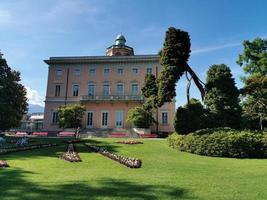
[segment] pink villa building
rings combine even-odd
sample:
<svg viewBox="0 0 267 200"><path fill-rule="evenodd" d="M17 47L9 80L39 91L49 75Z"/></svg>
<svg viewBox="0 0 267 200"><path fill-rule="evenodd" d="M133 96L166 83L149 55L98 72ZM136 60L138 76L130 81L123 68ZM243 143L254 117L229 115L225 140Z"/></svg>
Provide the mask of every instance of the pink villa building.
<svg viewBox="0 0 267 200"><path fill-rule="evenodd" d="M157 75L161 67L159 61L160 57L157 55L134 55L134 49L124 44L126 41L124 35L118 35L114 44L106 49L106 56L59 57L51 57L45 61L49 66L47 89L45 104L44 123L44 129L48 131L59 131L58 123L57 108L61 105L82 102L86 107L86 113L82 122L82 128L91 129L127 129L131 127L126 121L128 110L132 108L140 105L144 102L144 98L141 94L141 88L144 82L145 74L150 73ZM156 118L159 120L158 130L162 132L170 132L174 131L173 125L173 121L175 113L175 101L164 105L158 109ZM152 131L156 130L156 126L152 126Z"/></svg>

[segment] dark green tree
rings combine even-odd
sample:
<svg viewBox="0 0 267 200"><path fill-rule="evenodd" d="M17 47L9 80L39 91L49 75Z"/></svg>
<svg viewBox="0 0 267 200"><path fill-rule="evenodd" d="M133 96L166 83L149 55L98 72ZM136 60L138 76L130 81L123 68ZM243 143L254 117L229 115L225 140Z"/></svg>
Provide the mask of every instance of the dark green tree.
<svg viewBox="0 0 267 200"><path fill-rule="evenodd" d="M242 95L246 97L246 100L242 103L245 115L251 117L252 120L258 120L259 123L258 123L261 130L264 130L264 124L267 120L267 76L257 75L253 75L255 76L251 76L245 80L245 85L243 89L242 90Z"/></svg>
<svg viewBox="0 0 267 200"><path fill-rule="evenodd" d="M25 113L26 115L28 103L27 105L26 91L25 87L20 83L21 79L20 78L20 72L11 69L8 65L6 61L2 56L1 51L0 54L0 131L4 131L9 129L13 127L16 127L20 125L20 121Z"/></svg>
<svg viewBox="0 0 267 200"><path fill-rule="evenodd" d="M249 124L256 120L254 119L258 119L260 129L263 130L264 128L264 122L266 122L267 111L266 106L267 97L266 94L266 90L267 62L267 39L256 38L256 39L252 41L246 40L243 43L244 48L243 53L239 55L237 62L240 66L242 66L246 76L242 78L245 85L242 91L243 99L242 105L244 112L245 117L249 123L245 124Z"/></svg>
<svg viewBox="0 0 267 200"><path fill-rule="evenodd" d="M142 107L137 107L130 109L128 112L127 118L127 122L132 124L138 128L148 128L150 127L152 123L157 123L154 119L152 115L152 112L146 110Z"/></svg>
<svg viewBox="0 0 267 200"><path fill-rule="evenodd" d="M158 90L157 86L156 79L155 75L151 74L147 74L145 77L145 79L143 87L141 88L142 94L143 96L147 98L153 95L157 95Z"/></svg>
<svg viewBox="0 0 267 200"><path fill-rule="evenodd" d="M190 48L191 46L189 34L187 32L171 27L167 30L164 43L163 48L160 52L161 57L160 61L162 68L159 75L158 82L158 90L157 103L158 107L162 106L166 102L171 102L176 95L175 87L177 82L184 73L187 72L191 75L190 81L193 80L200 91L203 99L204 98L205 92L204 87L203 89L203 84L188 64L188 60L191 52Z"/></svg>
<svg viewBox="0 0 267 200"><path fill-rule="evenodd" d="M218 65L212 65L209 69L207 73L206 84L206 92L205 101L204 101L208 109L214 117L215 114L217 121L221 127L226 127L239 128L241 121L241 108L239 104L239 91L235 85L235 82L231 72L230 68L223 64Z"/></svg>
<svg viewBox="0 0 267 200"><path fill-rule="evenodd" d="M85 111L86 110L84 106L80 104L67 104L69 105L64 105L59 107L58 109L59 125L62 128L76 128L81 126L81 121Z"/></svg>
<svg viewBox="0 0 267 200"><path fill-rule="evenodd" d="M144 87L142 88L142 92L146 99L142 109L147 111L152 112L152 110L162 106L165 102L172 102L174 97L176 96L176 92L175 87L177 82L180 78L185 72L191 75L190 79L187 75L189 83L187 89L188 94L192 79L200 91L203 99L205 92L203 84L188 64L187 62L189 58L191 50L190 49L191 45L189 35L187 32L171 27L166 32L165 40L163 45L163 49L159 52L160 56L160 62L162 66L159 76L157 81L153 76L147 78ZM137 116L137 112L135 112L135 116ZM138 118L142 118L142 116L138 116ZM189 93L188 95L187 95L189 100ZM139 112L140 115L143 112Z"/></svg>
<svg viewBox="0 0 267 200"><path fill-rule="evenodd" d="M143 87L141 88L142 94L146 99L145 103L143 104L143 108L148 111L152 111L152 109L157 107L157 103L156 103L158 91L158 89L155 75L151 74L147 74L145 77L145 79Z"/></svg>
<svg viewBox="0 0 267 200"><path fill-rule="evenodd" d="M189 133L200 129L203 128L203 125L205 118L204 110L202 105L198 100L194 99L190 99L188 104L185 105L177 108L176 113L174 124L175 131L179 134L183 134L184 135Z"/></svg>
<svg viewBox="0 0 267 200"><path fill-rule="evenodd" d="M249 40L245 40L243 43L244 49L243 54L240 54L238 59L237 62L240 66L242 66L244 71L248 76L253 75L259 75L266 76L267 74L267 39L256 38L256 39L250 42ZM243 78L244 80L247 78Z"/></svg>

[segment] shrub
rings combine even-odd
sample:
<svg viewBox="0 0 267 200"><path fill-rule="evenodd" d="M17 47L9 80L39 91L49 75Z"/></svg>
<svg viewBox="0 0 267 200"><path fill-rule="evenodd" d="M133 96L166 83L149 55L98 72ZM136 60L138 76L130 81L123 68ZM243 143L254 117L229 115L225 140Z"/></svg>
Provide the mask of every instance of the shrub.
<svg viewBox="0 0 267 200"><path fill-rule="evenodd" d="M70 104L68 105L64 105L59 107L58 111L59 119L59 126L63 128L75 128L81 126L81 122L83 115L85 111L86 110L84 106L80 104Z"/></svg>
<svg viewBox="0 0 267 200"><path fill-rule="evenodd" d="M202 105L198 100L194 99L190 99L189 103L181 107L178 107L176 111L176 114L174 122L175 131L179 134L180 134L184 135L196 130L203 128L204 112L203 106Z"/></svg>
<svg viewBox="0 0 267 200"><path fill-rule="evenodd" d="M259 132L239 131L233 129L227 128L218 128L214 129L206 129L194 132L189 134L185 136L179 135L175 133L168 137L168 142L170 146L179 150L187 152L201 155L221 157L249 158L258 158L267 157L267 135Z"/></svg>
<svg viewBox="0 0 267 200"><path fill-rule="evenodd" d="M135 126L139 128L149 128L152 123L156 123L152 115L152 112L147 111L141 107L137 107L133 108L128 111L127 122L131 123Z"/></svg>
<svg viewBox="0 0 267 200"><path fill-rule="evenodd" d="M227 133L231 131L237 131L234 129L232 129L228 127L220 127L216 128L207 128L199 130L196 131L191 134L198 135L211 134L215 132L223 132Z"/></svg>
<svg viewBox="0 0 267 200"><path fill-rule="evenodd" d="M205 100L204 102L208 109L211 113L215 114L216 120L223 126L228 126L234 128L239 128L241 120L241 108L239 104L239 90L235 85L235 81L232 75L230 68L224 64L220 64L218 65L212 65L207 72L206 85L205 84L206 90Z"/></svg>

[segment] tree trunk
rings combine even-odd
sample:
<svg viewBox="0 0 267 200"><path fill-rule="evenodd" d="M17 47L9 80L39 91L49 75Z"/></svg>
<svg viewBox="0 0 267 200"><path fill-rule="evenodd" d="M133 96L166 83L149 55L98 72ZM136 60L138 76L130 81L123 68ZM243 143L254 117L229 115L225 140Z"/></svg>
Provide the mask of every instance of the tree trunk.
<svg viewBox="0 0 267 200"><path fill-rule="evenodd" d="M189 78L187 74L187 71L186 73L186 77L188 81L187 88L186 87L187 98L187 102L189 105L190 97L190 88L191 84L192 76Z"/></svg>
<svg viewBox="0 0 267 200"><path fill-rule="evenodd" d="M203 88L204 83L200 81L200 79L198 77L188 64L186 64L186 71L189 72L196 85L199 90L201 94L202 99L203 101L206 93L204 87Z"/></svg>

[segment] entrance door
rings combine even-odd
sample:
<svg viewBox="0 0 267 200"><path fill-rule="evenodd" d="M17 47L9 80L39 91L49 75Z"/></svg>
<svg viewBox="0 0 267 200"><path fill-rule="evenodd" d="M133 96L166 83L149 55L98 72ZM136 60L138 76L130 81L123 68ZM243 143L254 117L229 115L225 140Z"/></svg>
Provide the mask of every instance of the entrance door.
<svg viewBox="0 0 267 200"><path fill-rule="evenodd" d="M116 111L116 127L118 128L122 128L123 126L123 111Z"/></svg>
<svg viewBox="0 0 267 200"><path fill-rule="evenodd" d="M102 123L101 121L102 128L107 128L108 126L108 112L107 111L103 111L102 114Z"/></svg>
<svg viewBox="0 0 267 200"><path fill-rule="evenodd" d="M91 111L90 110L87 114L87 128L92 128L93 126L93 112Z"/></svg>

